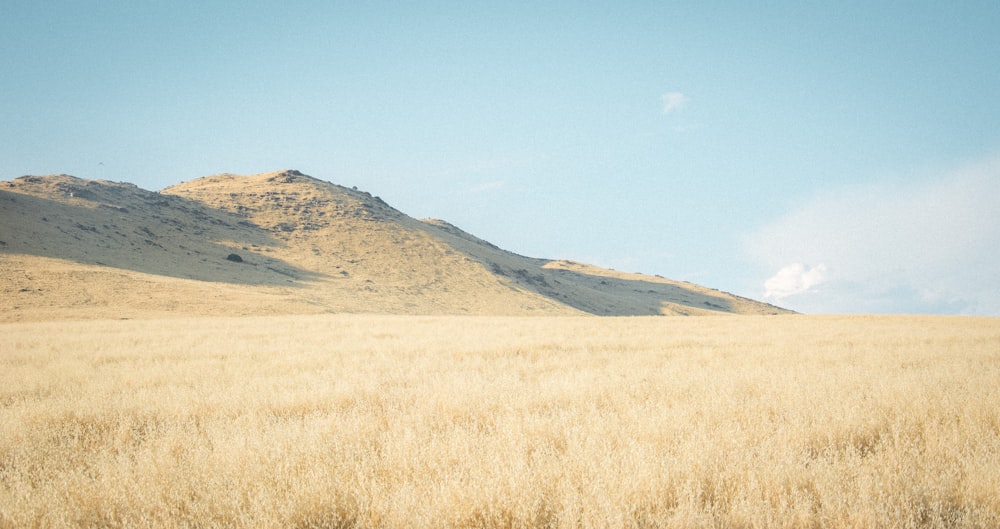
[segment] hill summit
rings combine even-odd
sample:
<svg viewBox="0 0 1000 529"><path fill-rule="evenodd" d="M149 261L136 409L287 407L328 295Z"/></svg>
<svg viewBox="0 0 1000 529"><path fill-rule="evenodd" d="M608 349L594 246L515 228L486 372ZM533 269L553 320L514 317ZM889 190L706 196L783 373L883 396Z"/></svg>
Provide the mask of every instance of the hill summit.
<svg viewBox="0 0 1000 529"><path fill-rule="evenodd" d="M622 273L570 261L529 258L505 251L442 220L411 218L370 193L337 185L291 170L245 176L224 174L205 177L153 192L131 184L80 179L69 175L27 176L0 183L0 320L149 317L175 315L303 314L333 312L411 314L544 315L637 315L776 314L789 312L773 306L688 283L644 275Z"/></svg>

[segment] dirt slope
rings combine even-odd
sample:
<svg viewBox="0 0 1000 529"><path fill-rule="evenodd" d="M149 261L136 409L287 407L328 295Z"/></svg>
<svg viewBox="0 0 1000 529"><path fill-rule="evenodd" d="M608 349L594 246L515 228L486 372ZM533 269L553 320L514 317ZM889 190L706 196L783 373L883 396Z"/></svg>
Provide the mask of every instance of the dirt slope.
<svg viewBox="0 0 1000 529"><path fill-rule="evenodd" d="M224 174L202 178L153 192L129 184L85 180L66 175L30 176L0 183L0 321L41 319L129 317L204 314L292 314L334 312L422 314L575 314L626 315L655 314L782 313L775 307L690 284L636 274L624 274L577 263L530 258L510 253L442 221L412 219L368 193L325 182L292 170L247 176Z"/></svg>

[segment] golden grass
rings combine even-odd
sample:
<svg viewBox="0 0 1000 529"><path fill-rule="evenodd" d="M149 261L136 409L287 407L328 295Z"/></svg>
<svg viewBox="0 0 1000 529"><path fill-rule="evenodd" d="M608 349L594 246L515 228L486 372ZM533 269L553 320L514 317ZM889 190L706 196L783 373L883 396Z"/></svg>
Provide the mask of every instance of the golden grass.
<svg viewBox="0 0 1000 529"><path fill-rule="evenodd" d="M0 324L0 528L59 527L375 527L392 528L503 527L597 528L684 527L999 527L1000 516L1000 319L921 317L511 318L354 316L295 317Z"/></svg>

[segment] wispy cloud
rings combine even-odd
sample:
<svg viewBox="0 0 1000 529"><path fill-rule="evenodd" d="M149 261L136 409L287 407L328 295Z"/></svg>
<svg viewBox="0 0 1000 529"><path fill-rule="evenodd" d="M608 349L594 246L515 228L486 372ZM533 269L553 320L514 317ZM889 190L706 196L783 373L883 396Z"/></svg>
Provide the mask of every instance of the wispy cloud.
<svg viewBox="0 0 1000 529"><path fill-rule="evenodd" d="M809 312L912 312L981 314L1000 315L1000 215L1000 157L916 181L849 186L810 200L746 237L745 250L764 270L762 281L763 293L793 309ZM811 268L802 263L821 263Z"/></svg>
<svg viewBox="0 0 1000 529"><path fill-rule="evenodd" d="M661 95L660 97L662 105L662 110L664 115L682 108L688 103L689 99L686 95L680 92L669 92Z"/></svg>
<svg viewBox="0 0 1000 529"><path fill-rule="evenodd" d="M495 191L502 189L507 183L503 180L497 180L495 181L483 182L476 185L470 188L470 191L474 193L479 193Z"/></svg>

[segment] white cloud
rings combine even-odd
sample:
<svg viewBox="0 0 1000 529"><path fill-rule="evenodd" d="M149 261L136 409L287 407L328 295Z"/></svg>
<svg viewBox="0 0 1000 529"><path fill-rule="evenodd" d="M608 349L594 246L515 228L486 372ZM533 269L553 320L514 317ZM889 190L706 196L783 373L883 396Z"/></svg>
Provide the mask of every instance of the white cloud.
<svg viewBox="0 0 1000 529"><path fill-rule="evenodd" d="M773 276L764 282L765 293L763 297L777 300L810 291L815 287L825 282L827 278L827 268L823 263L813 267L808 267L801 263L794 263L783 267Z"/></svg>
<svg viewBox="0 0 1000 529"><path fill-rule="evenodd" d="M662 110L664 114L680 109L688 103L689 99L687 96L680 92L668 92L661 95Z"/></svg>
<svg viewBox="0 0 1000 529"><path fill-rule="evenodd" d="M774 299L781 299L786 307L807 312L890 312L1000 314L1000 214L1000 157L916 181L848 186L814 198L745 238L744 250L764 269L763 293ZM808 268L798 263L823 263L822 267Z"/></svg>

